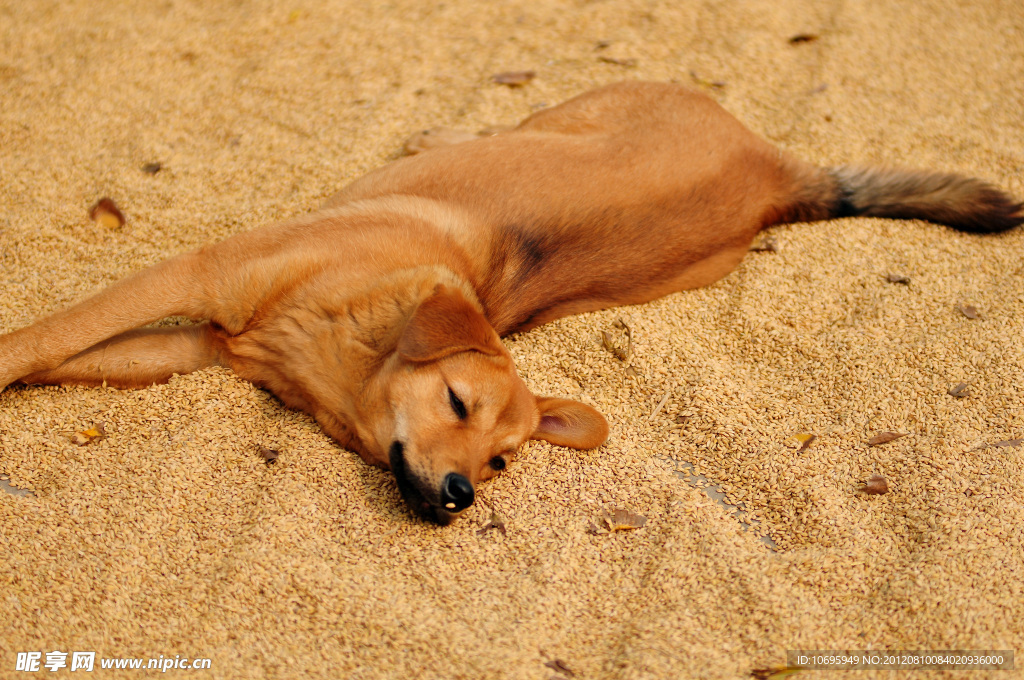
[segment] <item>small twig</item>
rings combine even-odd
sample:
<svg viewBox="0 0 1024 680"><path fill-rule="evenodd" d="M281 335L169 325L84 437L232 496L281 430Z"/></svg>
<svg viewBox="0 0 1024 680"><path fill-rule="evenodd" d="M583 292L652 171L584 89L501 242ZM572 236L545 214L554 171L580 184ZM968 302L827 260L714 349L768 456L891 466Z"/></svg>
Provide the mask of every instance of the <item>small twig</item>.
<svg viewBox="0 0 1024 680"><path fill-rule="evenodd" d="M671 393L671 390L667 390L665 394L660 401L653 410L649 417L649 421L652 421L657 415L667 402Z"/></svg>

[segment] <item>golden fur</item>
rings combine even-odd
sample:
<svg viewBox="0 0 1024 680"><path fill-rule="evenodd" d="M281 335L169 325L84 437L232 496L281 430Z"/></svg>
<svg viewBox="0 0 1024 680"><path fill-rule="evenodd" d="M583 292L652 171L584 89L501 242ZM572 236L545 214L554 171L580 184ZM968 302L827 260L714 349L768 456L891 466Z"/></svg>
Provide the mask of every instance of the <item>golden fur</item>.
<svg viewBox="0 0 1024 680"><path fill-rule="evenodd" d="M998 231L1021 223L1020 205L982 182L949 174L848 168L821 169L789 156L754 135L707 96L668 84L622 83L595 90L530 117L514 129L478 139L466 134L422 135L413 146L420 153L387 165L348 186L314 214L269 226L175 257L122 281L81 303L0 338L0 388L12 382L102 384L134 389L207 366L223 365L279 396L286 405L307 411L343 446L356 451L368 462L393 469L404 497L421 515L443 523L472 502L474 485L499 471L523 441L533 437L576 448L595 448L607 439L607 423L595 409L575 401L533 396L520 378L498 335L523 331L568 314L645 301L716 281L737 266L757 232L770 224L859 214L932 220L970 231ZM175 314L203 321L199 325L155 329L138 327Z"/></svg>

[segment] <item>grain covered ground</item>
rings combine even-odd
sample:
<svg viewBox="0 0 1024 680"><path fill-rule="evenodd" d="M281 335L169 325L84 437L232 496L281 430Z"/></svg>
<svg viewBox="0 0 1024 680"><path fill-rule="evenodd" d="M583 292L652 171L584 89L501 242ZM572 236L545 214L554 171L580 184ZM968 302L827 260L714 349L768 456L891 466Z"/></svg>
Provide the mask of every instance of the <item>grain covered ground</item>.
<svg viewBox="0 0 1024 680"><path fill-rule="evenodd" d="M1024 647L1024 447L1012 444L1024 436L1024 231L979 238L924 223L848 219L773 229L777 250L752 253L735 273L713 286L644 305L565 319L507 342L534 391L587 400L609 415L613 435L606 447L585 453L530 443L461 520L444 529L417 521L404 509L391 478L333 445L310 420L224 370L208 370L140 391L51 387L11 388L0 397L0 677L30 677L14 670L18 651L95 651L100 657L210 657L209 671L171 671L167 677L264 678L743 678L756 668L784 663L786 649L1010 649ZM627 78L673 80L706 90L754 130L816 163L886 162L980 175L1024 197L1024 6L1017 0L792 0L424 2L1 0L0 10L0 331L11 331L163 257L313 208L336 188L394 157L409 133L435 125L472 129L511 122L596 85ZM593 534L589 526L619 507L647 516L643 529ZM115 199L128 221L119 229L88 220L88 208L103 195ZM602 346L601 330L624 345L619 319L631 328L633 353L624 363ZM492 82L492 73L533 69L537 77L518 89ZM100 421L107 437L78 447L68 437ZM887 495L857 492L873 474L887 478ZM907 435L876 447L865 442L887 430ZM276 465L265 464L260 446L281 451ZM507 531L481 529L495 512Z"/></svg>

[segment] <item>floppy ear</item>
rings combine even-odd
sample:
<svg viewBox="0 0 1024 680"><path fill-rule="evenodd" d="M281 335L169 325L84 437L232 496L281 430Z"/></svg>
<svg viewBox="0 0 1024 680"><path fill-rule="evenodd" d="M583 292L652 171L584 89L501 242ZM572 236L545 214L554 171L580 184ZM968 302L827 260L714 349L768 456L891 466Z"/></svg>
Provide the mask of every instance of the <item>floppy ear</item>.
<svg viewBox="0 0 1024 680"><path fill-rule="evenodd" d="M398 343L397 351L404 360L415 362L431 361L460 352L473 350L492 355L499 355L501 346L497 334L481 312L477 309L459 292L440 284L431 296L422 302L409 321Z"/></svg>
<svg viewBox="0 0 1024 680"><path fill-rule="evenodd" d="M587 405L573 400L547 397L537 397L537 403L541 416L540 422L535 432L531 435L531 439L541 439L557 445L578 449L590 449L598 447L608 439L609 430L607 422L601 413Z"/></svg>

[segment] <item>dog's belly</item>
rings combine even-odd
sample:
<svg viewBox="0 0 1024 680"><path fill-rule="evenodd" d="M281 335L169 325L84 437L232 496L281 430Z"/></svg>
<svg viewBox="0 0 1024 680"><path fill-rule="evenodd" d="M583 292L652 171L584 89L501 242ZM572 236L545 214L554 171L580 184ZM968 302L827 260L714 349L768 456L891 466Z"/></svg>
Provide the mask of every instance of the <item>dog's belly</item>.
<svg viewBox="0 0 1024 680"><path fill-rule="evenodd" d="M603 294L589 296L582 294L570 300L560 300L556 297L550 306L531 309L510 306L505 324L507 330L501 330L501 334L527 331L562 317L624 305L644 303L679 291L701 287L713 283L733 270L748 252L748 246L719 251L701 260L688 264L678 264L679 274L666 277L645 277L640 273L632 280L624 281L616 290L606 284L601 286Z"/></svg>

